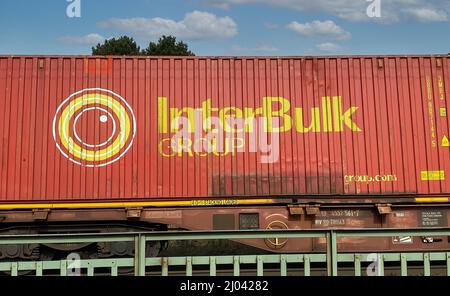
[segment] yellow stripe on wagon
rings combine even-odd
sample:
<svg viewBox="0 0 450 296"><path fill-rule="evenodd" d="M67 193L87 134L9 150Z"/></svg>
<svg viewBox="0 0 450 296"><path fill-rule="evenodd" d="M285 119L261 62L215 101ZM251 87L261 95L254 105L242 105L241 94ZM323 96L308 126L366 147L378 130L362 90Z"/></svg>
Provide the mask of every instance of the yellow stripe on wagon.
<svg viewBox="0 0 450 296"><path fill-rule="evenodd" d="M448 202L449 200L449 198L445 197L425 197L423 198L415 198L416 202Z"/></svg>
<svg viewBox="0 0 450 296"><path fill-rule="evenodd" d="M83 203L40 203L18 204L0 204L0 210L27 209L53 209L76 208L116 208L139 207L169 207L184 206L188 207L193 206L216 206L239 205L264 204L278 202L274 199L230 199L228 200L198 200L176 201L158 201L136 202L105 202Z"/></svg>

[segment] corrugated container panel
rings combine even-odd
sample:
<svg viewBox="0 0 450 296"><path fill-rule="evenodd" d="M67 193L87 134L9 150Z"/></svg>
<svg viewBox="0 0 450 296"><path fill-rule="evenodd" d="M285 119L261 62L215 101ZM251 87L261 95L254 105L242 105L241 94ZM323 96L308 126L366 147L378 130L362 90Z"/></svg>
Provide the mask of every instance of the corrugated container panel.
<svg viewBox="0 0 450 296"><path fill-rule="evenodd" d="M448 117L450 89L450 58L436 56L261 57L153 57L1 56L0 61L0 200L5 201L54 201L153 198L175 198L277 196L360 196L445 195L450 194L450 129Z"/></svg>

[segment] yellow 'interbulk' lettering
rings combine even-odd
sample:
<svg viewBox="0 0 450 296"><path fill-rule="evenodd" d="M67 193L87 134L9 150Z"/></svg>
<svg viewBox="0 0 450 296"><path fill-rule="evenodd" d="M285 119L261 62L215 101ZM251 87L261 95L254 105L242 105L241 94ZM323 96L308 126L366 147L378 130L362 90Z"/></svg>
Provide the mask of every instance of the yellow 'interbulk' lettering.
<svg viewBox="0 0 450 296"><path fill-rule="evenodd" d="M237 128L237 129L232 126L230 126L228 122L228 118L242 118L242 111L240 108L234 107L225 107L219 111L219 118L221 123L224 128L224 131L229 132L240 132L242 129Z"/></svg>
<svg viewBox="0 0 450 296"><path fill-rule="evenodd" d="M307 126L304 125L304 116L303 109L301 108L296 108L295 112L296 116L296 128L297 132L301 133L316 132L320 132L320 109L318 108L312 108L311 110L311 114L310 118L311 118L309 125Z"/></svg>
<svg viewBox="0 0 450 296"><path fill-rule="evenodd" d="M263 115L265 118L265 131L272 132L286 132L292 129L292 121L291 117L287 114L290 109L290 103L287 99L280 97L265 97L263 100ZM272 127L274 117L280 118L280 127ZM278 103L278 108L275 112L273 109L273 103Z"/></svg>
<svg viewBox="0 0 450 296"><path fill-rule="evenodd" d="M342 114L342 102L341 97L333 97L333 116L335 121L334 124L334 131L339 132L343 131L343 123L352 131L356 131L358 132L362 130L352 121L351 117L358 109L358 107L351 107L348 109Z"/></svg>
<svg viewBox="0 0 450 296"><path fill-rule="evenodd" d="M168 108L166 97L158 97L158 127L159 133L165 134L169 132L168 127L170 123L170 132L176 132L181 129L179 119L182 117L187 118L189 125L189 132L203 131L207 132L212 129L211 124L212 118L217 117L220 125L225 132L253 132L254 128L254 119L264 117L264 131L273 133L288 132L294 127L297 132L302 133L335 132L343 132L347 130L354 132L361 132L362 130L354 120L353 116L358 111L359 107L354 106L344 109L341 96L325 96L321 98L320 106L313 106L309 108L293 107L288 99L281 97L264 97L262 100L262 106L257 108L229 106L222 108L212 107L212 103L211 99L207 99L201 103L201 108L197 109L193 107L172 108ZM237 128L233 123L233 119L243 119L244 127ZM201 122L195 121L197 112L201 112ZM274 125L274 118L278 124Z"/></svg>
<svg viewBox="0 0 450 296"><path fill-rule="evenodd" d="M159 133L166 133L168 132L167 127L167 101L166 97L158 97L158 127Z"/></svg>
<svg viewBox="0 0 450 296"><path fill-rule="evenodd" d="M323 127L323 131L325 132L329 132L333 130L332 125L332 113L331 108L330 97L322 97L322 109Z"/></svg>
<svg viewBox="0 0 450 296"><path fill-rule="evenodd" d="M195 133L195 109L190 107L185 107L180 110L177 108L170 108L170 113L171 131L176 133L179 129L179 124L178 119L182 117L186 117L188 119L189 127L189 132L193 133L194 131Z"/></svg>

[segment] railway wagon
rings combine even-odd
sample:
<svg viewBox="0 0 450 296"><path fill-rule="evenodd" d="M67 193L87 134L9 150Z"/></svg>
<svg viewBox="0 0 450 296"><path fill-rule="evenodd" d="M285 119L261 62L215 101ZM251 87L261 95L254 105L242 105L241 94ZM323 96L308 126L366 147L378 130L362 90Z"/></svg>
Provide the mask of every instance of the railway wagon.
<svg viewBox="0 0 450 296"><path fill-rule="evenodd" d="M443 55L425 56L245 57L107 57L85 56L0 56L0 225L2 234L132 231L138 229L169 231L173 229L197 230L230 229L292 229L444 227L449 225L450 170L450 123L448 117L450 102L450 58ZM134 247L106 243L95 245L33 245L0 247L0 259L16 258L37 259L59 252L84 249L103 257L131 254ZM402 237L385 239L340 238L340 250L395 250L449 249L450 245L448 237ZM238 242L261 249L276 252L322 251L326 245L322 239L296 240L238 240ZM157 254L163 243L148 248Z"/></svg>

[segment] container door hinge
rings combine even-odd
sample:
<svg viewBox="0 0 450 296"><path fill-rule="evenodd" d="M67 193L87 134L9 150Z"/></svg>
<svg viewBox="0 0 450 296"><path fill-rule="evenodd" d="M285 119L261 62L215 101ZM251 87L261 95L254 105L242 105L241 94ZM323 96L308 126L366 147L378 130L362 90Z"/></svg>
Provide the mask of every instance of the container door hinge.
<svg viewBox="0 0 450 296"><path fill-rule="evenodd" d="M382 215L391 214L392 212L391 204L377 204L376 206L379 213L380 214Z"/></svg>
<svg viewBox="0 0 450 296"><path fill-rule="evenodd" d="M32 216L34 220L39 221L46 221L48 218L49 212L50 214L50 209L33 209L33 213Z"/></svg>
<svg viewBox="0 0 450 296"><path fill-rule="evenodd" d="M141 207L134 207L132 208L126 208L126 211L127 219L140 219L143 208Z"/></svg>

